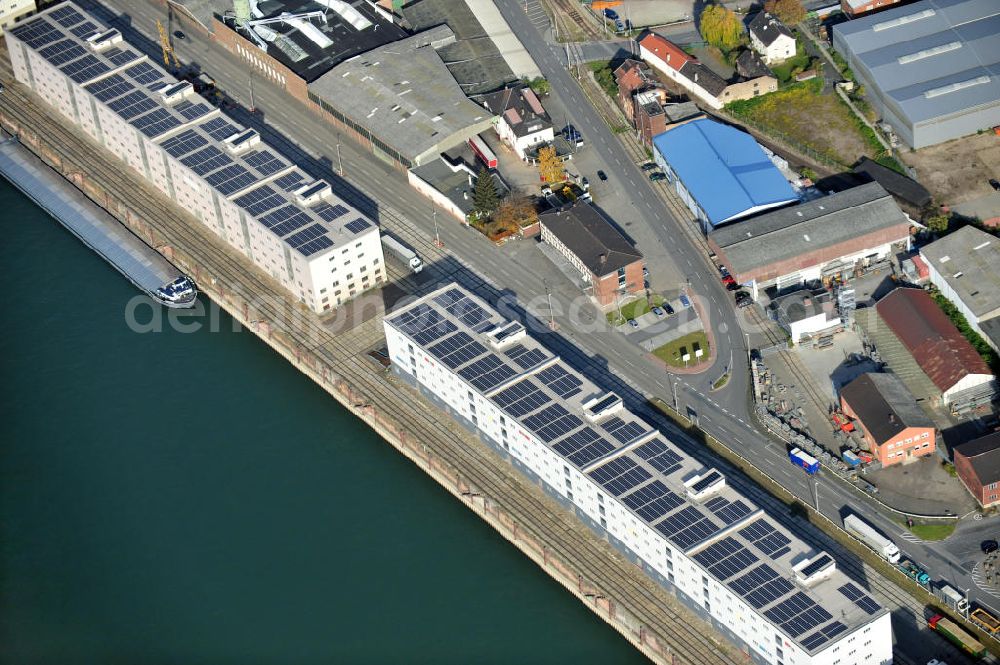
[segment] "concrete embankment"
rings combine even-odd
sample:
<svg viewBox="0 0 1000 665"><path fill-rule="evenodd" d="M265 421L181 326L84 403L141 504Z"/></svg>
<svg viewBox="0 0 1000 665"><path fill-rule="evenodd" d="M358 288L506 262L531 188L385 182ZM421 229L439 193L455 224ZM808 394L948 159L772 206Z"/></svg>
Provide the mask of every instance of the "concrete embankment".
<svg viewBox="0 0 1000 665"><path fill-rule="evenodd" d="M445 415L428 406L416 393L398 383L365 355L367 350L381 345L381 298L376 298L367 316L350 329L333 334L330 323L291 303L278 285L224 246L195 219L147 187L111 156L63 127L37 100L11 85L0 101L0 124L19 135L23 143L95 201L195 278L208 296L380 434L385 439L480 516L652 660L663 663L734 663L748 660L648 576L517 472L503 459Z"/></svg>

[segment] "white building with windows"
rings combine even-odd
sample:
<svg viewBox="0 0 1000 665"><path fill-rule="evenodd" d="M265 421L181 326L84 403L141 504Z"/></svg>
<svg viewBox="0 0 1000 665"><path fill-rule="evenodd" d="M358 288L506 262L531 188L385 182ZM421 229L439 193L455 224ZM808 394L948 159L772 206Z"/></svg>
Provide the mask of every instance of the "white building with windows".
<svg viewBox="0 0 1000 665"><path fill-rule="evenodd" d="M534 340L519 322L508 320L466 289L452 283L387 315L383 323L393 371L497 450L531 480L542 480L545 489L626 554L642 558L650 574L735 643L744 646L754 662L776 665L886 665L892 661L890 614L838 569L835 559L805 543L727 484L725 475L682 454L665 436L627 410L619 396L596 386Z"/></svg>
<svg viewBox="0 0 1000 665"><path fill-rule="evenodd" d="M2 0L0 3L0 34L14 24L16 20L37 10L35 0Z"/></svg>
<svg viewBox="0 0 1000 665"><path fill-rule="evenodd" d="M256 131L235 125L196 93L190 83L177 81L125 42L117 30L108 28L70 2L45 11L7 31L7 44L15 76L88 136L195 217L317 313L327 312L386 279L378 226L333 193L328 183L308 176L263 143Z"/></svg>

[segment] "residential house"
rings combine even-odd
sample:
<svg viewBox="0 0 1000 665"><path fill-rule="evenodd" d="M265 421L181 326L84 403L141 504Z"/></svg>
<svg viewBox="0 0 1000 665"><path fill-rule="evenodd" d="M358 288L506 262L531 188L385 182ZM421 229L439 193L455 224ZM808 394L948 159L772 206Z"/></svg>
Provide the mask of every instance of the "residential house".
<svg viewBox="0 0 1000 665"><path fill-rule="evenodd" d="M984 508L997 504L1000 500L1000 432L994 432L957 446L953 449L953 462L958 476L979 504Z"/></svg>
<svg viewBox="0 0 1000 665"><path fill-rule="evenodd" d="M522 160L530 162L539 147L554 142L554 130L551 120L535 94L527 85L517 88L509 88L483 96L483 105L496 115L496 130L502 141L509 145Z"/></svg>
<svg viewBox="0 0 1000 665"><path fill-rule="evenodd" d="M635 107L634 96L638 93L654 89L662 89L662 85L655 76L646 63L631 58L624 61L614 72L618 93L619 104L628 119L634 123L634 111ZM665 90L661 94L666 95Z"/></svg>
<svg viewBox="0 0 1000 665"><path fill-rule="evenodd" d="M593 286L593 296L602 307L614 304L618 298L643 292L645 288L644 265L642 255L621 232L592 205L584 201L540 214L541 240L555 249L566 258L573 267L580 272L584 284Z"/></svg>
<svg viewBox="0 0 1000 665"><path fill-rule="evenodd" d="M795 38L787 27L774 16L766 12L760 12L748 23L748 30L752 47L760 54L767 65L777 64L795 55L797 46Z"/></svg>
<svg viewBox="0 0 1000 665"><path fill-rule="evenodd" d="M864 373L840 389L840 407L846 415L859 421L864 438L870 450L883 466L909 462L934 453L936 449L936 430L933 423L918 405L914 397L898 377L889 373Z"/></svg>

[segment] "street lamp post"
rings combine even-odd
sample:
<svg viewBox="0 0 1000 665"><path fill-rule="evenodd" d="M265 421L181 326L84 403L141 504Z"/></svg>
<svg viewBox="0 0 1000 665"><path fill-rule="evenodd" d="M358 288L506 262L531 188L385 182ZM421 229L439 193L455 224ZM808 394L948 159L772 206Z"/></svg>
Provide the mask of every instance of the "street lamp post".
<svg viewBox="0 0 1000 665"><path fill-rule="evenodd" d="M344 175L344 171L341 152L341 146L340 135L341 134L337 133L337 142L336 147L338 162L338 168L339 174L342 178Z"/></svg>
<svg viewBox="0 0 1000 665"><path fill-rule="evenodd" d="M549 315L549 323L548 323L550 330L556 330L556 324L554 320L554 315L552 306L551 293L547 280L543 278L543 284L545 289L547 300Z"/></svg>
<svg viewBox="0 0 1000 665"><path fill-rule="evenodd" d="M444 246L441 240L440 241L439 230L437 220L437 213L436 209L432 209L432 213L435 235L435 240L434 242L435 246L440 248Z"/></svg>

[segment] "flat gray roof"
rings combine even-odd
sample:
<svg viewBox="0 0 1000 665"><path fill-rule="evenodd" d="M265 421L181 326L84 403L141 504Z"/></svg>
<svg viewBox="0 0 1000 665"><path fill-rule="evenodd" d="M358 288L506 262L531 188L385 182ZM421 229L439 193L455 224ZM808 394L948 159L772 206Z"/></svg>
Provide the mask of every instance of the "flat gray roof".
<svg viewBox="0 0 1000 665"><path fill-rule="evenodd" d="M835 44L844 45L866 71L870 83L878 87L885 99L893 101L906 120L913 124L983 106L1000 105L1000 4L994 0L922 0L834 26Z"/></svg>
<svg viewBox="0 0 1000 665"><path fill-rule="evenodd" d="M971 225L968 225L922 248L920 252L955 292L965 305L977 316L987 315L1000 307L1000 239Z"/></svg>
<svg viewBox="0 0 1000 665"><path fill-rule="evenodd" d="M493 116L466 96L445 65L437 49L455 42L455 35L448 26L442 25L370 51L341 63L309 85L309 90L331 107L371 134L413 165L418 165L445 149L490 127Z"/></svg>
<svg viewBox="0 0 1000 665"><path fill-rule="evenodd" d="M784 634L811 653L886 611L837 569L828 577L807 586L797 580L793 567L820 553L728 484L702 498L693 498L684 483L715 471L681 452L663 434L619 404L596 418L592 410L596 404L614 404L614 393L608 393L546 349L538 340L466 289L453 282L387 315L384 321L468 383L477 392L545 444L568 465L578 469L629 512L648 525L721 584L740 597ZM495 336L508 325L514 326L503 342L495 343ZM864 599L854 603L847 595Z"/></svg>
<svg viewBox="0 0 1000 665"><path fill-rule="evenodd" d="M793 206L784 208L713 230L708 235L724 252L732 271L743 273L822 248L833 246L876 231L910 223L908 219L881 185L872 182Z"/></svg>

